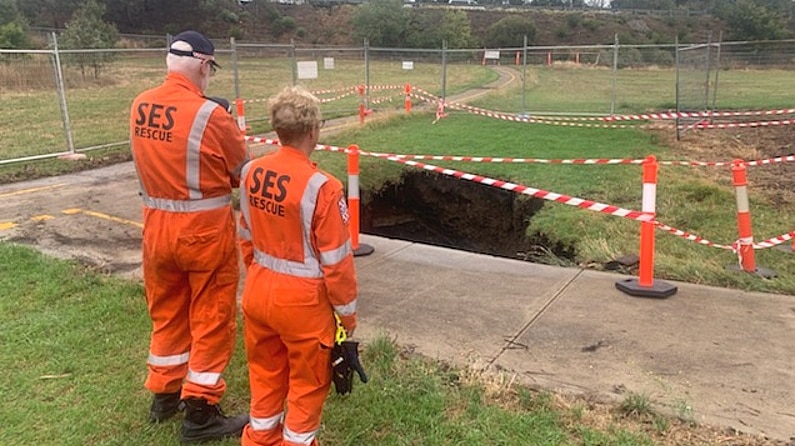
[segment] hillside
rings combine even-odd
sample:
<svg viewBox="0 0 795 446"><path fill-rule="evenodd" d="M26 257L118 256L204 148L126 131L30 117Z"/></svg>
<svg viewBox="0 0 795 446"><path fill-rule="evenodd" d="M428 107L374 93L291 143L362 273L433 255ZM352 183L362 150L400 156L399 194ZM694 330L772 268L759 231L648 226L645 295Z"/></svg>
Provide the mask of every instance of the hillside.
<svg viewBox="0 0 795 446"><path fill-rule="evenodd" d="M523 15L531 17L537 28L536 38L530 45L573 45L612 44L617 33L622 44L655 44L672 43L678 34L680 42L701 42L706 40L711 31L714 40L725 27L721 21L709 16L660 16L592 11L529 10L512 9L488 9L484 10L467 10L472 34L480 42L490 26L508 15ZM298 44L326 44L335 45L358 44L351 37L351 20L355 6L349 5L329 6L292 5L269 4L248 10L242 17L240 38L244 40L268 41L278 43L289 43L292 39ZM420 14L431 7L411 8L411 13ZM285 23L294 22L292 29L285 29Z"/></svg>

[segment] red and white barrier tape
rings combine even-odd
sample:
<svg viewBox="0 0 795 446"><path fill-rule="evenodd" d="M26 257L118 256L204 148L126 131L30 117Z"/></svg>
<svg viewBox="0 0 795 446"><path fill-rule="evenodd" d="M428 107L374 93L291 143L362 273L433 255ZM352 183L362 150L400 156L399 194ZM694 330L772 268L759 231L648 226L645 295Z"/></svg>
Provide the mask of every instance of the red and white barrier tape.
<svg viewBox="0 0 795 446"><path fill-rule="evenodd" d="M350 92L344 93L334 97L330 98L319 98L320 102L323 103L327 103L346 98L355 94L355 92L351 91Z"/></svg>
<svg viewBox="0 0 795 446"><path fill-rule="evenodd" d="M310 90L310 93L314 95L332 94L339 93L348 92L355 93L357 90L357 86L352 86L350 87L345 87L336 89L318 90Z"/></svg>
<svg viewBox="0 0 795 446"><path fill-rule="evenodd" d="M691 128L699 130L710 129L723 129L746 128L769 127L775 127L795 124L795 119L787 119L785 120L771 120L765 121L745 122L723 123L701 123L685 126L680 125L679 129L691 129Z"/></svg>
<svg viewBox="0 0 795 446"><path fill-rule="evenodd" d="M523 163L579 165L641 165L645 159L546 159L526 158L492 157L459 156L453 155L425 155L403 154L392 154L362 151L361 154L379 157L396 157L405 159L443 161L468 162L491 163ZM676 160L666 161L660 160L657 164L676 166L705 167L720 167L731 166L733 162L717 162L683 161ZM770 159L750 161L746 162L746 166L754 166L769 165L777 163L795 162L795 155L789 155Z"/></svg>
<svg viewBox="0 0 795 446"><path fill-rule="evenodd" d="M398 155L364 151L359 150L359 154L389 160L458 178L524 194L581 208L640 221L651 221L661 230L701 245L737 252L738 242L736 241L731 245L718 244L695 234L680 230L660 222L641 212L629 210L591 201L545 191L504 181L435 166L405 159L416 155ZM795 239L794 231L753 244L754 249L758 250L773 247ZM327 145L317 145L316 150L322 150L336 152L347 153L350 149L342 147ZM246 140L254 142L272 145L279 145L279 140L246 136ZM451 157L474 162L479 157ZM443 156L443 160L457 161L458 159L448 159ZM635 162L644 160L627 160Z"/></svg>

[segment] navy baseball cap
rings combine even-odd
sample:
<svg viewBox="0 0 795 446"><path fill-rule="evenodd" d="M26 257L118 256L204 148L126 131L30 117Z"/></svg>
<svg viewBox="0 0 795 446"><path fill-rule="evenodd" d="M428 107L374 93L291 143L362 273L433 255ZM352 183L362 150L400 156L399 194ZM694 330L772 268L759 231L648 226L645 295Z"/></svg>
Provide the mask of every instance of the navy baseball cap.
<svg viewBox="0 0 795 446"><path fill-rule="evenodd" d="M214 57L209 58L197 56L197 53L206 56L214 56L214 45L209 39L197 31L189 30L177 34L172 40L171 44L178 41L183 41L187 43L192 47L192 51L181 50L170 47L168 52L180 56L194 57L205 60L209 60L210 64L216 68L220 68L220 65L215 62Z"/></svg>

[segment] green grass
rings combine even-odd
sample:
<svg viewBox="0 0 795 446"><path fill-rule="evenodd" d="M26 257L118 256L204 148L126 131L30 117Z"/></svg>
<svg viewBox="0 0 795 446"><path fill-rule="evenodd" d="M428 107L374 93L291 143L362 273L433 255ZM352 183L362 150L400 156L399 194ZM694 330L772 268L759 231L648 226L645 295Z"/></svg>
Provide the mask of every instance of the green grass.
<svg viewBox="0 0 795 446"><path fill-rule="evenodd" d="M0 444L76 446L178 444L179 420L150 426L146 418L151 395L143 387L150 326L141 284L93 273L71 263L50 259L31 249L0 242L0 343L0 366L4 371L0 384L5 403L0 410ZM606 444L617 445L655 444L645 435L611 423L605 428L595 429L565 409L553 407L548 396L517 387L490 394L488 383L474 379L463 371L416 356L405 355L386 333L367 344L362 359L372 380L366 385L356 382L354 393L345 397L332 394L325 407L320 442L330 445L529 445ZM238 413L248 408L247 370L240 341L225 375L229 388L222 402L227 413ZM232 439L211 444L226 445L240 444Z"/></svg>

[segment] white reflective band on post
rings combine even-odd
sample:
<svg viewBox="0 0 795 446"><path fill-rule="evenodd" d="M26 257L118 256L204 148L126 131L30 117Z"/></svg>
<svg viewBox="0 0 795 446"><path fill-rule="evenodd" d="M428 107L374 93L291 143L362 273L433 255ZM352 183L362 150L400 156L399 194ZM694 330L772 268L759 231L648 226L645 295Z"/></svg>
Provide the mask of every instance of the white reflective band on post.
<svg viewBox="0 0 795 446"><path fill-rule="evenodd" d="M334 305L333 308L339 315L344 316L348 316L354 314L356 310L358 298L345 305Z"/></svg>
<svg viewBox="0 0 795 446"><path fill-rule="evenodd" d="M270 417L262 418L258 418L250 415L250 424L252 429L258 431L272 430L276 428L281 424L284 415L284 411L278 414Z"/></svg>
<svg viewBox="0 0 795 446"><path fill-rule="evenodd" d="M656 184L652 183L644 183L642 193L642 212L649 213L656 213Z"/></svg>
<svg viewBox="0 0 795 446"><path fill-rule="evenodd" d="M286 426L283 429L283 438L288 441L305 445L310 445L314 440L317 434L317 430L311 432L303 433L298 433L291 430Z"/></svg>
<svg viewBox="0 0 795 446"><path fill-rule="evenodd" d="M258 264L275 272L306 278L319 278L323 277L323 273L317 261L314 257L307 258L307 263L301 263L284 259L279 259L262 252L255 248L254 251L254 259Z"/></svg>
<svg viewBox="0 0 795 446"><path fill-rule="evenodd" d="M348 254L352 253L351 244L350 240L347 240L343 245L338 248L334 250L322 252L320 254L320 261L322 265L328 266L335 265L344 259Z"/></svg>
<svg viewBox="0 0 795 446"><path fill-rule="evenodd" d="M738 239L739 244L744 245L752 245L753 243L753 238L752 236L750 237L742 237Z"/></svg>
<svg viewBox="0 0 795 446"><path fill-rule="evenodd" d="M220 379L221 374L213 372L196 372L189 369L186 379L194 383L202 385L213 386L217 384Z"/></svg>
<svg viewBox="0 0 795 446"><path fill-rule="evenodd" d="M172 366L186 364L189 359L189 352L177 355L165 356L161 356L155 355L150 352L148 358L147 363L151 365L158 366Z"/></svg>
<svg viewBox="0 0 795 446"><path fill-rule="evenodd" d="M359 175L348 175L348 199L356 199L360 198L359 181Z"/></svg>
<svg viewBox="0 0 795 446"><path fill-rule="evenodd" d="M737 212L742 212L746 213L749 212L749 203L747 191L747 186L736 186L735 188L737 208Z"/></svg>
<svg viewBox="0 0 795 446"><path fill-rule="evenodd" d="M150 208L173 212L182 213L204 211L222 208L231 204L231 195L223 195L225 196L214 197L205 199L189 200L175 200L159 198L155 198L144 196L143 201L145 206Z"/></svg>
<svg viewBox="0 0 795 446"><path fill-rule="evenodd" d="M195 117L187 140L186 165L186 185L191 199L200 199L203 197L200 186L200 163L201 143L207 124L211 115L217 105L214 101L207 100L200 108Z"/></svg>

